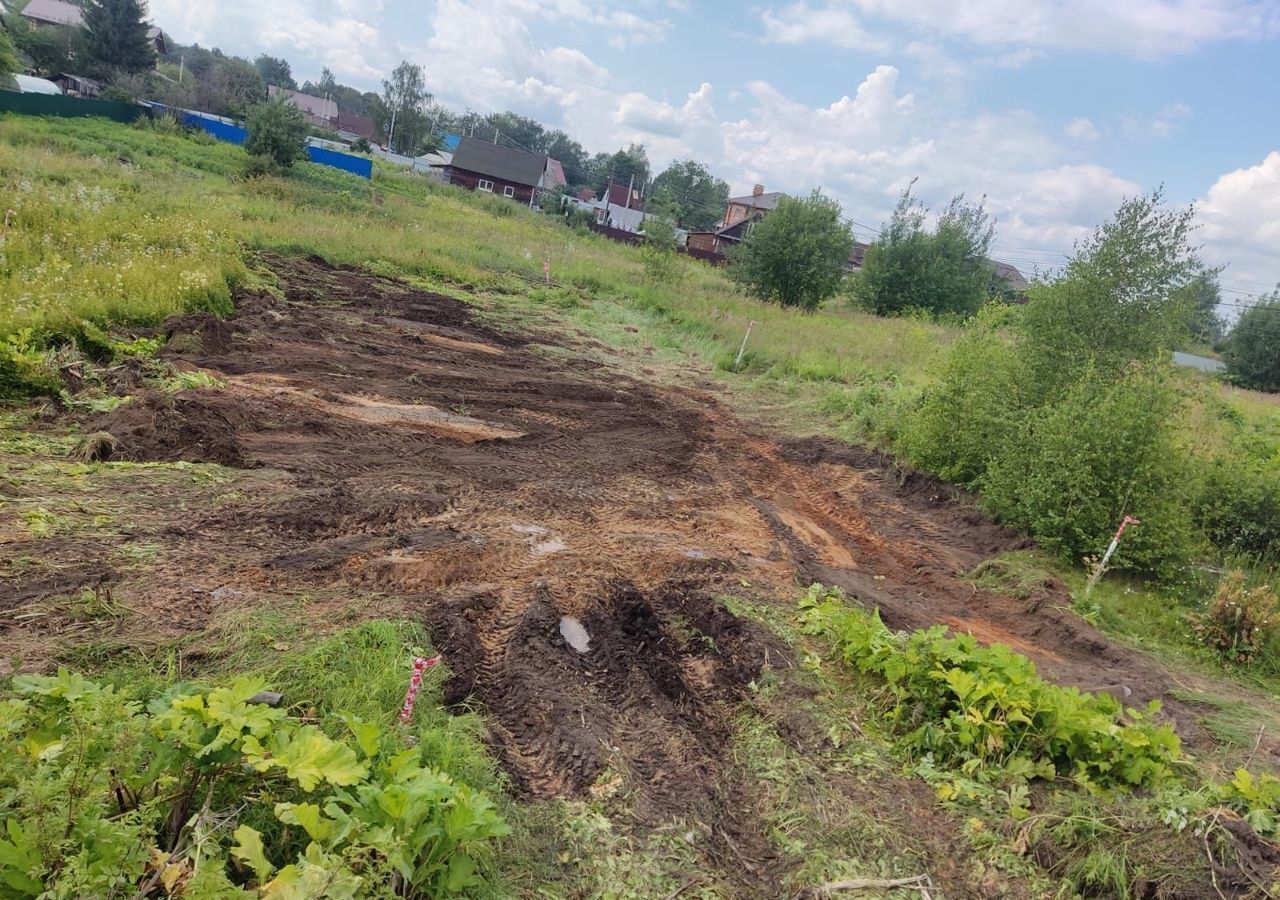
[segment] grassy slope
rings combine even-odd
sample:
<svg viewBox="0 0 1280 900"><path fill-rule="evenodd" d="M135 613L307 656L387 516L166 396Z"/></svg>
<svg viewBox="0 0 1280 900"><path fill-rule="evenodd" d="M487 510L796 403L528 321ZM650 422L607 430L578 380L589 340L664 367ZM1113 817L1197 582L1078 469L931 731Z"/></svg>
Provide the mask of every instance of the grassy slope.
<svg viewBox="0 0 1280 900"><path fill-rule="evenodd" d="M636 252L505 203L380 170L373 184L305 163L289 180L236 181L243 156L237 148L99 122L2 119L0 123L0 183L13 187L17 214L0 263L0 341L27 329L54 333L84 318L106 327L152 323L189 305L222 306L236 280L253 279L252 250L307 253L444 288L467 286L466 298L505 316L540 318L602 341L611 360L675 381L693 372L719 379L739 407L786 427L825 431L854 439L879 439L894 410L927 383L954 331L925 322L889 320L833 309L806 316L762 304L742 294L719 272L682 259L676 284L648 285ZM774 715L767 686L760 703L743 713L739 741L744 779L779 802L765 805L780 848L808 878L867 871L879 858L886 874L911 874L911 849L895 845L874 819L829 819L847 805L848 795L814 789L856 770L892 796L888 743L874 734L837 735L836 750L822 758L786 758L766 724ZM643 896L644 881L681 888L690 857L678 834L635 837L610 827L607 802L508 807L521 827L502 864L508 888L525 895L548 883L567 896L639 878L619 896ZM382 687L356 698L337 680L316 679L331 644L299 634L287 608L276 622L222 622L202 639L215 645L198 677L247 670L265 672L282 684L303 684L326 705L395 701L405 648L422 638L406 626L378 622L339 638L374 642L365 671L345 674ZM1178 664L1206 664L1173 631L1181 625L1160 597L1118 586L1097 595L1099 621L1111 630L1171 655ZM68 443L26 437L12 416L5 421L4 450L40 459L21 476L109 484L130 472L115 465L80 467L57 459ZM442 728L437 754L447 768L482 785L500 785L476 739L482 726L476 719L451 720L433 713L423 734ZM74 660L84 667L147 685L173 678L174 647L150 653ZM1225 400L1247 418L1280 426L1280 406L1272 398L1231 390ZM835 723L834 710L863 709L849 685L823 678L818 684L835 698L814 713ZM969 830L976 847L1014 874L1022 864L994 846L980 823ZM1224 750L1232 750L1254 726L1223 710ZM281 666L271 648L283 642L308 651L299 665ZM95 528L75 522L75 497L44 525ZM734 355L749 321L755 322L742 372L732 372ZM550 260L553 286L541 285L543 259ZM812 858L829 864L811 873L802 867ZM830 833L812 827L813 817L833 825Z"/></svg>

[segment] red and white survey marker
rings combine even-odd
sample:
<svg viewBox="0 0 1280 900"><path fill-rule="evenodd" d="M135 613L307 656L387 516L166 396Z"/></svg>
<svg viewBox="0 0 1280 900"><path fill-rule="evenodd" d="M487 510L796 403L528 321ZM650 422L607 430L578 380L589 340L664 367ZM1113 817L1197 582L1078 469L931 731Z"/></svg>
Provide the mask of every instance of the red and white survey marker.
<svg viewBox="0 0 1280 900"><path fill-rule="evenodd" d="M404 703L399 718L401 724L407 724L411 719L417 695L420 689L425 670L436 666L441 660L441 656L437 655L428 659L419 657L413 659L412 672Z"/></svg>
<svg viewBox="0 0 1280 900"><path fill-rule="evenodd" d="M1091 591L1103 574L1110 559L1118 547L1121 537L1128 526L1132 524L1141 524L1138 518L1126 515L1123 519L1102 558L1087 584L1086 595Z"/></svg>

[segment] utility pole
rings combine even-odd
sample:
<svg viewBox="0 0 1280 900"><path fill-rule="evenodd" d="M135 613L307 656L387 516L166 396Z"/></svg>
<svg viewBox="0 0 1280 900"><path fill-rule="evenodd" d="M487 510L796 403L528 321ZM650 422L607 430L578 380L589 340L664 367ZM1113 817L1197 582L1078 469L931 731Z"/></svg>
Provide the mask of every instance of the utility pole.
<svg viewBox="0 0 1280 900"><path fill-rule="evenodd" d="M499 129L495 128L495 133L493 141L494 145L498 144L499 134Z"/></svg>
<svg viewBox="0 0 1280 900"><path fill-rule="evenodd" d="M392 115L388 137L388 149L393 151L393 142L397 108L393 107Z"/></svg>
<svg viewBox="0 0 1280 900"><path fill-rule="evenodd" d="M625 208L629 210L634 184L634 171L630 177Z"/></svg>

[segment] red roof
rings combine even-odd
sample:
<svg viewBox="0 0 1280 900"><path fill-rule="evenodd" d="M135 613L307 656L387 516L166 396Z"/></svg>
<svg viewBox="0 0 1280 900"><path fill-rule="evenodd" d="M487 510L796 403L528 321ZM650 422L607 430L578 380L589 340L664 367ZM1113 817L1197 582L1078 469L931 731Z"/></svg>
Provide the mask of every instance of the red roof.
<svg viewBox="0 0 1280 900"><path fill-rule="evenodd" d="M643 210L644 206L639 191L633 188L630 193L630 202L628 202L628 185L609 180L605 198L609 204L619 206Z"/></svg>
<svg viewBox="0 0 1280 900"><path fill-rule="evenodd" d="M547 165L548 183L542 185L546 188L553 189L560 186L566 185L567 183L561 163L555 159L548 159Z"/></svg>
<svg viewBox="0 0 1280 900"><path fill-rule="evenodd" d="M586 202L594 201L596 199L594 191L589 188L581 188L576 195L577 199Z"/></svg>

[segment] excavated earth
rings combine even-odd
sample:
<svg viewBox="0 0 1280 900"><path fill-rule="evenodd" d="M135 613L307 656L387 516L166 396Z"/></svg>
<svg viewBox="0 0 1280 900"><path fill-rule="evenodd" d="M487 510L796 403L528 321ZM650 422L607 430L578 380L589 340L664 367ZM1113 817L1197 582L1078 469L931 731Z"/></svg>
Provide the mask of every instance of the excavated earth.
<svg viewBox="0 0 1280 900"><path fill-rule="evenodd" d="M721 782L732 705L767 666L783 664L789 651L761 627L731 615L717 597L730 593L789 601L811 580L840 586L898 629L942 623L1028 654L1053 680L1120 693L1133 704L1160 697L1184 734L1194 739L1196 712L1169 697L1169 676L1145 657L1114 644L1067 611L1069 595L1053 582L1027 602L987 591L962 576L984 560L1027 542L994 524L946 485L864 450L825 439L783 440L739 420L707 390L659 388L586 358L559 336L497 327L459 300L311 260L271 259L284 293L241 295L235 316L222 323L200 314L169 322L169 361L216 375L223 385L167 395L136 390L134 400L86 425L114 436L117 460L213 462L246 472L236 496L173 510L144 528L170 564L121 575L84 545L46 540L39 551L62 562L53 581L31 578L0 581L0 613L48 595L108 583L162 636L198 630L225 606L284 593L384 597L425 622L453 672L445 694L451 704L478 700L491 712L499 751L518 785L534 795L585 795L607 770L624 772L638 789L641 813L668 814L704 803L731 803ZM768 854L739 834L743 854Z"/></svg>

